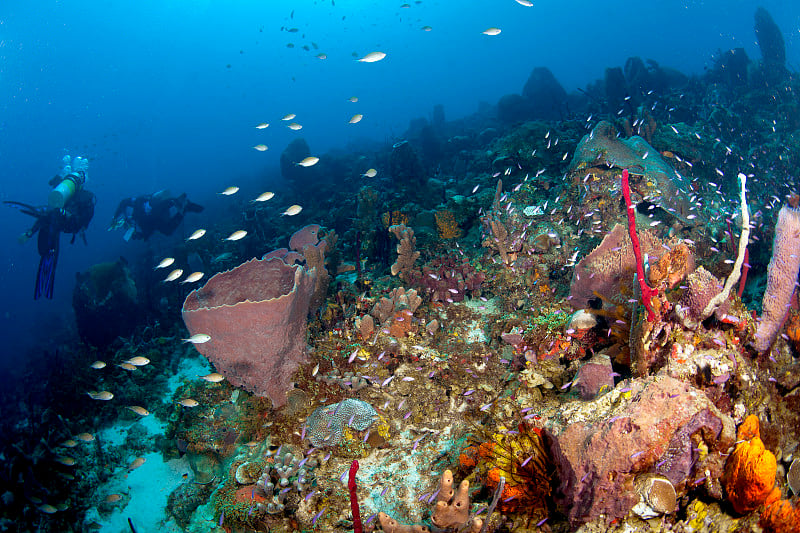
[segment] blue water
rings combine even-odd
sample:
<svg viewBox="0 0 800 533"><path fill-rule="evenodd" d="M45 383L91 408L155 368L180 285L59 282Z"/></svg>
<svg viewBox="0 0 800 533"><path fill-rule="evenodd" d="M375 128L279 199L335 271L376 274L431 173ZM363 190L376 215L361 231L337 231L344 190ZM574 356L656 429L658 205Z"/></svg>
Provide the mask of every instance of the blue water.
<svg viewBox="0 0 800 533"><path fill-rule="evenodd" d="M31 300L38 257L34 241L20 247L15 239L32 221L11 208L1 208L2 248L0 286L5 302L0 320L3 365L19 367L21 355L31 348L55 347L73 327L71 300L75 274L98 262L135 257L145 249L144 243L123 243L120 232L105 231L120 198L168 188L208 207L186 227L212 226L230 214L220 206L224 199L215 193L234 183L251 196L273 187L279 178L278 155L293 138L304 136L314 153L397 141L414 117L430 117L434 105L443 103L448 121L475 112L480 102L496 103L503 94L520 92L533 66L548 66L569 92L602 77L606 67L623 65L628 56L638 55L691 74L701 74L716 51L743 46L752 60L760 57L753 32L753 13L760 4L768 9L785 35L788 65L795 70L800 64L800 4L784 1L571 1L535 0L535 7L524 7L513 0L411 1L408 9L398 0L238 1L184 0L38 1L4 0L0 12L0 199L44 204L48 191L47 181L57 172L63 154L83 155L91 160L89 188L98 196L96 215L87 233L88 245L63 242L53 301ZM376 50L387 52L386 60L369 65L352 58ZM164 250L185 235L180 230L172 237L155 237L149 245ZM279 118L292 111L304 128L299 132L288 130ZM364 120L355 126L346 123L354 113L364 113ZM492 25L503 30L493 38L480 33ZM262 154L251 147L262 142L270 147ZM259 122L271 123L265 131L253 128Z"/></svg>

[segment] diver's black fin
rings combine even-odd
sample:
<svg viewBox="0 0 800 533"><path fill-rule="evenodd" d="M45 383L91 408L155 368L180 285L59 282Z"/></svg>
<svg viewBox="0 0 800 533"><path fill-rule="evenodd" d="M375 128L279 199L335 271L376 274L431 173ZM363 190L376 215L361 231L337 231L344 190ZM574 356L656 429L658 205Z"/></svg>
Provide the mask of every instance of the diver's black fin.
<svg viewBox="0 0 800 533"><path fill-rule="evenodd" d="M192 212L199 213L203 211L204 207L198 204L196 204L190 201L187 201L185 208L185 212Z"/></svg>
<svg viewBox="0 0 800 533"><path fill-rule="evenodd" d="M37 207L27 204L21 202L11 201L3 201L3 204L12 207L19 209L22 213L30 216L37 217L41 217L47 215L47 208L43 207Z"/></svg>
<svg viewBox="0 0 800 533"><path fill-rule="evenodd" d="M38 300L43 295L49 299L53 298L55 271L58 258L58 249L56 248L49 251L41 257L37 274L35 290L34 296L34 300Z"/></svg>

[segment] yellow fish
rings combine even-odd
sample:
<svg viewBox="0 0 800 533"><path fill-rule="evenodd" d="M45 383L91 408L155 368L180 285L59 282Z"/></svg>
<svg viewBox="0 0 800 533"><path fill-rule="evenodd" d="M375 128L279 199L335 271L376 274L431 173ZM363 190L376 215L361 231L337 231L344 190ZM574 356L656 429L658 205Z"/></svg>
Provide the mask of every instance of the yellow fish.
<svg viewBox="0 0 800 533"><path fill-rule="evenodd" d="M107 401L111 400L114 396L112 392L106 391L90 391L86 393L94 400Z"/></svg>
<svg viewBox="0 0 800 533"><path fill-rule="evenodd" d="M314 156L310 156L305 158L296 165L298 165L304 167L310 167L314 165L318 162L319 162L319 158Z"/></svg>
<svg viewBox="0 0 800 533"><path fill-rule="evenodd" d="M175 269L162 281L165 282L171 282L176 280L181 277L183 273L183 269Z"/></svg>
<svg viewBox="0 0 800 533"><path fill-rule="evenodd" d="M169 257L162 259L162 261L153 269L158 269L165 268L173 264L175 260L175 259L171 257Z"/></svg>
<svg viewBox="0 0 800 533"><path fill-rule="evenodd" d="M199 376L203 379L211 383L218 383L224 380L226 378L220 374L215 372L204 376Z"/></svg>
<svg viewBox="0 0 800 533"><path fill-rule="evenodd" d="M274 193L272 192L264 192L252 201L253 202L262 202L267 201L274 197Z"/></svg>
<svg viewBox="0 0 800 533"><path fill-rule="evenodd" d="M105 499L107 503L115 503L121 500L123 496L117 493L113 493L115 494L109 494Z"/></svg>
<svg viewBox="0 0 800 533"><path fill-rule="evenodd" d="M207 342L211 340L211 336L207 334L201 333L197 333L186 339L183 339L183 342L189 342L195 344L201 344Z"/></svg>
<svg viewBox="0 0 800 533"><path fill-rule="evenodd" d="M292 216L299 214L302 210L302 206L295 204L286 209L281 215Z"/></svg>
<svg viewBox="0 0 800 533"><path fill-rule="evenodd" d="M96 369L101 369L106 367L107 366L105 362L98 360L91 364L91 368Z"/></svg>
<svg viewBox="0 0 800 533"><path fill-rule="evenodd" d="M83 432L75 436L78 440L80 440L84 442L91 442L95 440L95 437L91 434L87 432Z"/></svg>
<svg viewBox="0 0 800 533"><path fill-rule="evenodd" d="M298 123L294 122L288 125L289 129L294 130L292 131L297 131L301 129L302 129L302 125Z"/></svg>
<svg viewBox="0 0 800 533"><path fill-rule="evenodd" d="M49 504L43 504L38 507L38 509L42 512L48 514L53 514L57 512L58 510L57 508Z"/></svg>
<svg viewBox="0 0 800 533"><path fill-rule="evenodd" d="M502 31L498 28L494 27L491 27L482 32L482 33L486 35L493 36L499 35Z"/></svg>
<svg viewBox="0 0 800 533"><path fill-rule="evenodd" d="M376 176L377 174L377 170L373 168L369 168L363 175L365 177L372 178Z"/></svg>
<svg viewBox="0 0 800 533"><path fill-rule="evenodd" d="M267 151L268 148L267 145L263 144L260 144L253 146L254 149L261 152Z"/></svg>
<svg viewBox="0 0 800 533"><path fill-rule="evenodd" d="M198 239L202 237L206 234L206 230L201 228L196 230L189 236L187 240L194 240Z"/></svg>
<svg viewBox="0 0 800 533"><path fill-rule="evenodd" d="M185 407L190 408L196 407L200 404L197 401L191 398L186 398L179 401L177 402L181 405Z"/></svg>
<svg viewBox="0 0 800 533"><path fill-rule="evenodd" d="M237 230L223 240L230 241L237 241L243 238L247 235L247 231L243 230Z"/></svg>
<svg viewBox="0 0 800 533"><path fill-rule="evenodd" d="M150 361L148 358L141 356L136 356L134 357L124 361L126 363L130 364L134 366L144 366L150 363Z"/></svg>
<svg viewBox="0 0 800 533"><path fill-rule="evenodd" d="M232 186L228 187L223 191L218 194L229 196L234 194L239 191L239 187L237 186Z"/></svg>
<svg viewBox="0 0 800 533"><path fill-rule="evenodd" d="M78 443L73 439L67 439L60 445L66 448L72 448L76 447Z"/></svg>
<svg viewBox="0 0 800 533"><path fill-rule="evenodd" d="M150 412L146 409L140 406L139 406L133 405L135 406L126 406L126 408L140 416L144 417L150 415Z"/></svg>
<svg viewBox="0 0 800 533"><path fill-rule="evenodd" d="M58 456L53 459L57 462L66 466L73 466L76 464L76 460L74 458L67 456Z"/></svg>
<svg viewBox="0 0 800 533"><path fill-rule="evenodd" d="M189 275L186 279L181 282L182 283L180 284L191 283L198 281L203 278L204 274L203 272L194 272Z"/></svg>
<svg viewBox="0 0 800 533"><path fill-rule="evenodd" d="M134 371L138 368L137 367L129 363L124 362L117 365L118 366L123 369L129 371Z"/></svg>
<svg viewBox="0 0 800 533"><path fill-rule="evenodd" d="M377 62L382 60L386 57L386 53L378 51L374 51L357 60L360 62L370 63Z"/></svg>
<svg viewBox="0 0 800 533"><path fill-rule="evenodd" d="M349 121L350 124L355 124L359 122L363 119L363 114L354 114Z"/></svg>
<svg viewBox="0 0 800 533"><path fill-rule="evenodd" d="M257 129L264 129L268 127L269 125L269 123L261 122L263 123L260 123L256 126L254 127Z"/></svg>
<svg viewBox="0 0 800 533"><path fill-rule="evenodd" d="M139 457L129 464L127 468L129 472L134 470L138 468L143 465L146 460L146 459L142 457Z"/></svg>

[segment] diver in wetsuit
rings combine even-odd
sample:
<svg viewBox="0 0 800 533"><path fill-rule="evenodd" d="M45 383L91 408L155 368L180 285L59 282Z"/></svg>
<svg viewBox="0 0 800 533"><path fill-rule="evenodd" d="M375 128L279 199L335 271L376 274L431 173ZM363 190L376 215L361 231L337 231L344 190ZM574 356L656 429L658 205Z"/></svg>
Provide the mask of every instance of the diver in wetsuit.
<svg viewBox="0 0 800 533"><path fill-rule="evenodd" d="M122 227L127 228L123 237L127 242L130 238L147 240L156 230L166 235L171 235L177 228L183 220L185 213L190 212L198 213L203 211L203 207L188 200L185 193L177 197L170 197L169 191L160 191L154 194L128 198L121 201L116 211L109 227L109 231Z"/></svg>
<svg viewBox="0 0 800 533"><path fill-rule="evenodd" d="M43 296L52 300L53 294L55 271L59 254L61 233L72 233L71 243L75 242L78 233L86 245L85 231L93 217L96 196L84 187L88 168L88 161L81 157L76 157L70 166L68 156L64 158L65 166L61 173L53 178L50 183L53 187L48 199L48 205L35 207L21 202L5 201L4 204L18 208L23 213L36 218L33 226L19 237L20 243L25 243L38 232L37 242L40 258L34 294L35 301Z"/></svg>

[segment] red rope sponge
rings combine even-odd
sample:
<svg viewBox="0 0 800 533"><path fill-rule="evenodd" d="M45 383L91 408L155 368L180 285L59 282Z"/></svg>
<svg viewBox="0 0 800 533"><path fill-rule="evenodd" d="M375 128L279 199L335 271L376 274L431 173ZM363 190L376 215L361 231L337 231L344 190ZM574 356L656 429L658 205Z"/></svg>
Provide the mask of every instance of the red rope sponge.
<svg viewBox="0 0 800 533"><path fill-rule="evenodd" d="M644 275L643 261L639 239L636 229L635 212L635 208L632 204L628 176L629 178L628 170L624 169L622 175L622 190L627 209L628 225L629 234L632 242L636 261L637 275L642 296L642 302L647 311L647 321L652 323L655 319L655 314L651 305L651 298L657 294L658 290L648 286L645 280Z"/></svg>
<svg viewBox="0 0 800 533"><path fill-rule="evenodd" d="M350 497L351 510L353 518L354 533L363 533L363 528L360 515L360 511L357 496L356 474L360 465L357 460L353 460L349 472L349 477L348 486Z"/></svg>

